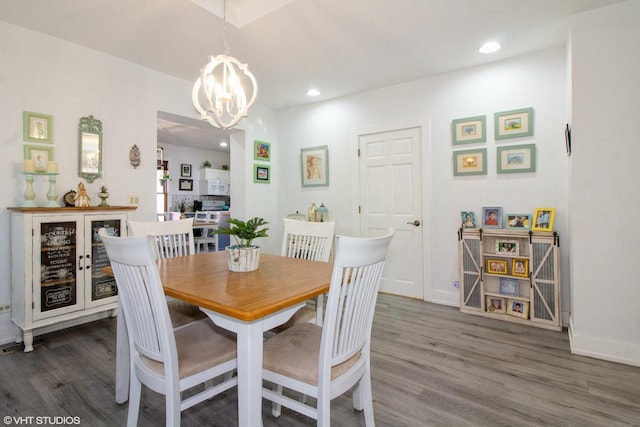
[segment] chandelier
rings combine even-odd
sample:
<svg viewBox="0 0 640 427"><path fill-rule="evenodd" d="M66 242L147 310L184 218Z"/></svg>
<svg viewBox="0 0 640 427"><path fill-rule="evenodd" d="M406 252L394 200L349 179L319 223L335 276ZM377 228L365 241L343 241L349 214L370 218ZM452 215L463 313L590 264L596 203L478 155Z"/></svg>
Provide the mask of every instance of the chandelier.
<svg viewBox="0 0 640 427"><path fill-rule="evenodd" d="M254 76L248 69L247 64L243 64L234 57L229 56L230 50L226 38L226 0L224 0L223 27L222 33L225 50L224 54L209 57L209 62L202 68L200 77L195 82L192 93L192 100L196 109L200 114L201 119L206 120L215 127L223 129L229 129L236 125L240 119L248 115L248 111L254 102L257 95L258 87ZM248 101L244 86L250 84L251 95Z"/></svg>

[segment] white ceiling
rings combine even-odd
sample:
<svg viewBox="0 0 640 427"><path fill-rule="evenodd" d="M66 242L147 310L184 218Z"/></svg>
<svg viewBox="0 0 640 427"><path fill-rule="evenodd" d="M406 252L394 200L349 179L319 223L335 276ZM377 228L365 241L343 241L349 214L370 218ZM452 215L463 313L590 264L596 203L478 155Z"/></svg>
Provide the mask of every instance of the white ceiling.
<svg viewBox="0 0 640 427"><path fill-rule="evenodd" d="M259 85L257 103L277 110L362 92L565 44L568 35L570 15L624 0L227 0L227 21L238 25L226 25L226 33L231 55L248 64ZM208 56L223 53L222 19L199 5L221 14L223 0L6 0L0 3L0 20L74 42L189 81L195 81ZM495 54L481 55L476 49L487 40L498 40L503 48ZM322 91L320 97L310 98L305 93L312 86Z"/></svg>

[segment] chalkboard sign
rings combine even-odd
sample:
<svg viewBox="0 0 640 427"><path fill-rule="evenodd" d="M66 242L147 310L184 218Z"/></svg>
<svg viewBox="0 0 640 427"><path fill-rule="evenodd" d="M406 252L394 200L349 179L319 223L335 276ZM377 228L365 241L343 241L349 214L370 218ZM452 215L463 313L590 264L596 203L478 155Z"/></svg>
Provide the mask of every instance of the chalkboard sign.
<svg viewBox="0 0 640 427"><path fill-rule="evenodd" d="M75 276L77 268L76 263L76 247L77 225L76 221L64 222L42 223L40 233L40 260L41 312L72 306L77 303L77 281Z"/></svg>
<svg viewBox="0 0 640 427"><path fill-rule="evenodd" d="M114 278L103 274L102 269L110 264L106 251L98 233L101 228L105 229L108 235L113 236L121 236L121 220L96 220L91 222L92 238L92 248L91 252L92 260L92 272L91 295L92 301L103 299L117 295L117 286Z"/></svg>

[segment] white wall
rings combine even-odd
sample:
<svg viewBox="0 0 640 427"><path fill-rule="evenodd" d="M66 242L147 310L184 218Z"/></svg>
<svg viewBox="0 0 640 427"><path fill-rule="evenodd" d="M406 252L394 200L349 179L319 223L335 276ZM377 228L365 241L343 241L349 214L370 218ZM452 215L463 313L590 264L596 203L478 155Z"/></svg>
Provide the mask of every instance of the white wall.
<svg viewBox="0 0 640 427"><path fill-rule="evenodd" d="M139 220L155 220L157 120L157 111L197 118L190 97L193 82L183 81L71 43L0 22L0 100L0 149L3 155L0 174L3 190L0 194L0 231L3 238L0 244L0 304L10 303L10 213L4 208L23 204L24 178L21 172L23 155L22 114L24 110L54 115L53 147L60 171L57 187L60 196L83 181L77 176L77 129L80 117L92 114L103 123L103 155L104 179L86 185L93 204L98 205L98 185L107 184L110 195L109 205L127 204L127 193L140 195L140 206L132 218ZM251 196L254 186L247 166L253 162L253 153L249 151L231 159L232 178L239 183L231 191L238 214L259 215L271 220L276 217L274 203L263 203L277 199L275 185L262 185L256 198ZM269 109L257 106L252 111L251 117L243 121L244 131L238 131L235 144L244 145L245 137L251 146L254 139L274 141L276 136L273 115ZM0 343L10 342L15 338L9 312L0 315ZM44 179L38 179L35 186L38 204L45 204L48 187ZM129 163L129 150L135 144L140 148L142 163L135 170Z"/></svg>
<svg viewBox="0 0 640 427"><path fill-rule="evenodd" d="M423 173L428 174L431 187L424 189L426 199L432 201L423 218L430 246L424 253L431 257L424 265L432 264L432 271L428 272L425 294L426 300L458 306L459 296L452 283L457 280L457 232L461 210L474 210L478 216L483 206L502 206L505 213L532 213L536 207L553 207L557 209L555 227L562 237L567 235L568 164L563 132L567 111L566 55L564 48L557 48L501 62L438 76L345 98L289 110L279 114L279 141L286 156L280 160L279 201L281 216L299 210L304 213L311 202L324 202L329 209L331 218L337 220L337 233L357 234L358 227L354 223L353 200L359 197L350 184L357 176L353 166L356 155L352 134L358 129L410 120L430 122L431 133L423 148L428 155L423 166ZM477 177L454 177L452 167L452 146L450 129L452 120L476 115L487 115L487 143L455 147L461 149L487 146L488 154L488 175ZM300 183L299 148L325 144L329 146L330 170L330 186L326 188L302 188ZM496 146L535 142L537 149L537 173L496 175ZM494 141L493 113L531 106L535 111L535 129L533 137ZM568 284L569 247L562 247L563 282ZM563 310L568 313L569 301L568 285L563 291Z"/></svg>
<svg viewBox="0 0 640 427"><path fill-rule="evenodd" d="M572 349L575 353L623 362L640 366L640 281L633 267L638 261L637 245L640 238L640 228L634 223L640 209L637 160L640 156L640 142L638 136L637 123L640 116L640 86L637 81L640 62L640 2L631 1L618 5L600 9L575 16L573 20L572 41L573 95L572 104L573 140L571 200L572 268L572 303L570 333Z"/></svg>

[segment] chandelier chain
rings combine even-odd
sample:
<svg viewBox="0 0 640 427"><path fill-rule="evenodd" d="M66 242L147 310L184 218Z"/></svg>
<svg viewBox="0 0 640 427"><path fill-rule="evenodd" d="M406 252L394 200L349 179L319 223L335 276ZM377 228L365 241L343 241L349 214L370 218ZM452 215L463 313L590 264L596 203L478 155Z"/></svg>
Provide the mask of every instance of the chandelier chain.
<svg viewBox="0 0 640 427"><path fill-rule="evenodd" d="M224 54L227 55L230 53L230 48L227 42L226 33L226 26L227 22L226 17L226 0L224 0L223 3L223 19L222 34L224 46Z"/></svg>

